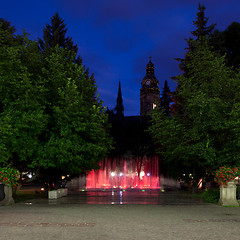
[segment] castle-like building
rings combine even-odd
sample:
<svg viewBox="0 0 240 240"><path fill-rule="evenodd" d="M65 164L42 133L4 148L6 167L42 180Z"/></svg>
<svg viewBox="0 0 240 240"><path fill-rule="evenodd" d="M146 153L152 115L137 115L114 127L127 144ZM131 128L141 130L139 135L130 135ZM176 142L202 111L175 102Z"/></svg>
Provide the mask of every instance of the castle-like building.
<svg viewBox="0 0 240 240"><path fill-rule="evenodd" d="M114 139L115 144L114 148L115 148L113 155L135 154L134 151L136 151L136 145L138 148L138 153L140 148L148 149L152 148L151 138L145 130L147 130L150 124L149 119L149 115L154 108L160 103L160 91L158 86L159 82L156 77L154 71L155 69L150 57L148 63L146 67L146 74L141 82L140 97L140 116L124 116L123 112L124 110L122 97L121 86L120 81L119 83L117 101L114 111L109 111L109 119L112 126L112 135Z"/></svg>
<svg viewBox="0 0 240 240"><path fill-rule="evenodd" d="M154 69L154 65L151 61L151 56L148 65L147 63L146 70L146 74L141 83L140 96L140 116L145 116L147 115L156 107L160 100L160 91L158 86L159 84L159 82L155 76Z"/></svg>
<svg viewBox="0 0 240 240"><path fill-rule="evenodd" d="M149 61L146 67L146 74L141 83L140 96L140 117L145 118L147 116L151 113L151 112L157 105L160 101L160 91L158 86L159 82L155 76L154 69L154 65L151 60L151 57L149 57ZM117 104L114 110L115 110L115 117L119 119L120 119L124 118L123 110L124 111L122 96L121 89L121 85L119 81L119 83L117 100ZM125 120L126 120L133 117L125 117ZM136 118L140 118L136 116L135 115L135 120Z"/></svg>

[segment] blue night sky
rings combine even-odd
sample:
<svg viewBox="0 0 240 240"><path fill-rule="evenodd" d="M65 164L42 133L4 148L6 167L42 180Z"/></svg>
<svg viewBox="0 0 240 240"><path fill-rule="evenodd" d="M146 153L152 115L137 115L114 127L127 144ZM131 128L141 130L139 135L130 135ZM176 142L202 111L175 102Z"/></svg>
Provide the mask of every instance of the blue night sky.
<svg viewBox="0 0 240 240"><path fill-rule="evenodd" d="M60 17L64 20L68 30L67 35L73 38L74 43L78 45L80 55L83 59L83 64L90 69L90 73L94 73L100 97L109 109L115 108L119 78L121 82L125 116L139 115L140 105L140 92L141 82L145 74L145 68L150 55L155 66L155 74L159 82L159 88L163 88L164 81L168 80L171 90L174 90L176 85L170 78L179 74L178 63L174 58L183 58L186 45L184 38L188 38L191 31L195 29L192 23L196 16L199 1L191 0L121 0L117 1L111 0L43 0L39 1L21 0L5 0L1 1L0 16L9 21L16 27L18 33L22 33L22 29L29 33L31 39L42 38L42 33L46 23L50 23L50 19L58 10ZM240 0L209 0L199 2L206 6L206 16L210 18L208 24L217 23L216 29L225 30L233 21L240 22Z"/></svg>

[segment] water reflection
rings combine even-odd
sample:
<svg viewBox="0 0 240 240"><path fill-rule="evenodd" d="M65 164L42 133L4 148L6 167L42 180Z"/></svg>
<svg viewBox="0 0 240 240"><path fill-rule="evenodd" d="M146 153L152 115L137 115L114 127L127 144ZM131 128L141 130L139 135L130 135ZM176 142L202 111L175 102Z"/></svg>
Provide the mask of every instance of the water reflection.
<svg viewBox="0 0 240 240"><path fill-rule="evenodd" d="M90 191L80 192L79 195L79 199L82 203L83 200L87 204L158 204L158 201L159 195L162 192L158 191L144 191L146 192L139 191L135 191L129 190L130 191L117 190L105 191L107 190L103 191Z"/></svg>
<svg viewBox="0 0 240 240"><path fill-rule="evenodd" d="M120 190L120 204L123 204L123 192L124 191Z"/></svg>
<svg viewBox="0 0 240 240"><path fill-rule="evenodd" d="M198 198L194 198L190 195L183 193L179 191L167 191L163 192L160 190L151 190L147 189L143 190L122 190L112 189L114 190L94 191L87 191L81 192L83 191L75 192L71 193L65 201L69 203L90 204L113 204L111 205L134 204L169 205L190 204L205 204L202 200Z"/></svg>

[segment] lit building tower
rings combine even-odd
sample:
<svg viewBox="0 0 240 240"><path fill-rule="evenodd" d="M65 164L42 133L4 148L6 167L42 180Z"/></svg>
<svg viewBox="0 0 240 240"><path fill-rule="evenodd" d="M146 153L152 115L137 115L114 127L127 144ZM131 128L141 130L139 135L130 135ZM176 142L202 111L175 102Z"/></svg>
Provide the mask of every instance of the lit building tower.
<svg viewBox="0 0 240 240"><path fill-rule="evenodd" d="M152 110L152 109L156 107L156 103L159 103L160 99L160 93L159 86L158 88L159 83L155 76L154 71L154 65L151 61L151 57L149 57L149 62L147 65L146 70L146 74L141 83L142 86L140 90L140 116L143 116L149 114Z"/></svg>

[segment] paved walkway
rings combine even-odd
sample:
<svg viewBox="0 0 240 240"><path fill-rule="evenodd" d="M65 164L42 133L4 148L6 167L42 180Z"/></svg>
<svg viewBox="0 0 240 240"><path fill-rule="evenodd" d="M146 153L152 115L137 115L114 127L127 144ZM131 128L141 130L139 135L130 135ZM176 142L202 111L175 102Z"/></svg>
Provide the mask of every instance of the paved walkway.
<svg viewBox="0 0 240 240"><path fill-rule="evenodd" d="M198 199L176 192L154 193L144 194L136 193L122 199L128 199L129 203L138 203L132 199L144 200L149 203L149 199L154 199L158 198L158 204L148 205L150 204L122 204L115 202L115 204L86 204L88 198L87 193L71 194L66 198L59 199L55 201L41 200L28 201L5 207L0 207L0 240L56 240L93 240L97 239L102 240L116 240L120 239L139 240L156 240L161 239L168 240L174 240L215 239L219 240L240 239L240 208L228 208L202 202ZM99 197L96 193L92 193L90 199L103 199L95 203L99 203L103 200L104 193ZM116 194L113 198L110 191L105 199L119 199L121 193L113 193Z"/></svg>

